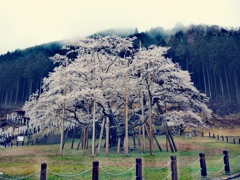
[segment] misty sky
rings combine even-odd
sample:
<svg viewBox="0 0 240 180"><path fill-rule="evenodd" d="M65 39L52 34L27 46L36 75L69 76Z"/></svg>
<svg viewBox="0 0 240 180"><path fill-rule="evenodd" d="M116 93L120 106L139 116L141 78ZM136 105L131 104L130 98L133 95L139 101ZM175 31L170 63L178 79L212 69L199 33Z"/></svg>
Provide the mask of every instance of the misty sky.
<svg viewBox="0 0 240 180"><path fill-rule="evenodd" d="M240 27L240 0L163 0L75 0L0 0L0 54L17 49L22 49L44 43L70 38L86 36L102 30L113 28L138 28L139 32L148 30L153 27L161 26L165 29L172 29L177 23L181 23L186 26L192 24L196 24L217 25L225 27Z"/></svg>

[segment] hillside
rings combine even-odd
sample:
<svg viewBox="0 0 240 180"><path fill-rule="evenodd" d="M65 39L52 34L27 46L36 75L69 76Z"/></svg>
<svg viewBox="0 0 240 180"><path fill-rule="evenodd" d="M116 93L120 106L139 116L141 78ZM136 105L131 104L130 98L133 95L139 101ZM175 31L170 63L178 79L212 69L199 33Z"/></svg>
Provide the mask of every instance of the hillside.
<svg viewBox="0 0 240 180"><path fill-rule="evenodd" d="M207 95L210 99L210 106L216 114L222 116L227 114L239 112L240 102L240 86L239 82L240 72L240 29L227 29L217 26L194 25L187 27L181 27L170 30L165 30L160 27L153 28L146 32L138 33L137 29L129 29L117 31L116 29L103 31L95 34L108 35L115 35L135 37L134 48L144 47L148 47L152 44L163 46L171 47L166 55L167 57L172 58L173 62L178 63L182 69L190 72L195 87ZM63 54L65 53L61 48L65 42L55 42L33 47L23 50L16 50L0 56L0 106L2 109L19 107L28 99L29 95L37 90L41 93L40 87L43 79L52 71L55 66L49 58L57 53ZM0 113L3 114L3 109Z"/></svg>

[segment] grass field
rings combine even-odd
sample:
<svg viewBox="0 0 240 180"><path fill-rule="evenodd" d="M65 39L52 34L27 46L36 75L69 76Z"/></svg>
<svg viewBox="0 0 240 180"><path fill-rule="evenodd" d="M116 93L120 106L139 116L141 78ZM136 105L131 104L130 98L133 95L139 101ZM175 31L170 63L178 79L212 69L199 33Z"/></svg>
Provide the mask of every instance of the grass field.
<svg viewBox="0 0 240 180"><path fill-rule="evenodd" d="M91 147L85 151L84 155L82 155L82 150L76 150L77 143L75 143L74 149L70 149L71 144L70 139L66 145L61 158L59 155L59 145L45 145L15 146L6 148L2 147L0 149L0 170L4 175L5 178L19 178L31 175L32 176L26 179L39 179L39 172L42 161L47 163L47 179L91 179L92 170L91 172L92 162L96 160L99 161L100 166L99 175L100 179L111 179L115 180L124 179L130 180L135 178L135 162L138 157L142 158L143 166L143 178L149 180L161 180L166 179L171 172L170 165L168 165L171 156L173 155L177 157L178 169L178 174L179 180L191 180L200 179L199 153L205 153L208 175L210 178L222 176L224 173L223 166L223 150L228 150L230 163L231 173L240 173L240 144L227 143L227 142L207 137L191 137L189 138L174 136L174 138L178 148L178 152L172 153L165 150L165 136L159 136L158 138L164 152L160 152L154 143L154 155L150 156L148 147L145 153L139 153L138 147L129 152L129 157L125 156L121 150L120 154L116 154L116 148L110 148L109 155L107 158L105 155L105 149L101 148L101 153L97 156L93 158L91 155ZM221 135L240 136L240 127L232 130L212 129L210 132ZM88 171L86 173L82 174L80 173L85 171ZM207 136L207 130L204 135ZM148 140L146 140L146 144L148 144ZM68 176L61 176L63 175L70 175Z"/></svg>

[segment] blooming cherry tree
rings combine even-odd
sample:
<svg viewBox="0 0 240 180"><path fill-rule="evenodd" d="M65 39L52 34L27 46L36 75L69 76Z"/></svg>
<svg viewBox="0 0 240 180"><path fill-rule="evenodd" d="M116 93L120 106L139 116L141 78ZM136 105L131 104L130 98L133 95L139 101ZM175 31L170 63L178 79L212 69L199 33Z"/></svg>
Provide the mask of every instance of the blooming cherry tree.
<svg viewBox="0 0 240 180"><path fill-rule="evenodd" d="M58 54L51 58L54 62L60 64L54 70L43 82L41 94L33 94L25 104L26 115L31 119L30 123L34 125L41 125L49 128L54 124L55 126L59 125L62 119L70 124L76 124L83 127L97 123L102 121L103 117L108 117L112 127L110 133L111 143L116 144L118 136L122 136L124 133L119 125L120 122L124 123L124 113L126 98L125 89L127 76L128 100L127 106L130 110L128 121L129 123L128 129L138 126L142 126L150 117L155 106L161 118L153 120L156 121L170 120L177 124L183 124L187 126L206 126L200 115L203 114L208 118L211 116L211 112L206 105L208 98L197 90L192 83L188 72L181 70L178 64L174 64L171 60L165 57L168 48L152 46L147 49L142 49L136 50L132 48L132 43L133 39L129 38L111 37L97 37L91 38L86 38L76 42L71 42L65 47L66 53L62 55ZM164 113L163 108L166 103L170 106L175 106L179 107ZM63 108L66 113L62 116Z"/></svg>

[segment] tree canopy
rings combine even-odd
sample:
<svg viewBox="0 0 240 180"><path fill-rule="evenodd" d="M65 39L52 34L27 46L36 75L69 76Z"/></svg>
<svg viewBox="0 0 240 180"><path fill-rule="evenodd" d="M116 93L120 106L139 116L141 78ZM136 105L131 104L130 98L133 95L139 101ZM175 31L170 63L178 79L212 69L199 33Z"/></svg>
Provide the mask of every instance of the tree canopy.
<svg viewBox="0 0 240 180"><path fill-rule="evenodd" d="M25 103L24 107L27 116L32 120L30 122L34 127L39 125L50 128L53 124L58 125L62 118L62 110L65 109L66 113L64 120L80 126L85 126L91 124L93 120L93 102L96 102L96 122L101 122L103 117L109 117L110 125L116 128L112 132L112 137L122 136L120 128L118 123L124 123L124 104L128 98L127 105L129 110L129 130L141 124L142 113L146 115L144 121L148 120L148 112L152 110L156 123L163 120L170 120L177 124L181 124L187 127L206 127L202 117L211 117L211 111L206 104L209 99L194 87L188 72L181 70L180 66L172 62L171 59L164 57L169 49L165 47L151 46L147 48L133 49L133 44L134 38L122 38L114 36L108 36L104 37L96 36L93 38L87 38L81 39L77 42L73 42L64 47L66 53L61 55L57 54L50 59L59 64L48 77L43 80L42 90L41 94L38 92L32 95L29 100ZM171 107L171 111L164 111L163 108L166 104ZM126 97L126 86L128 89L128 94Z"/></svg>

